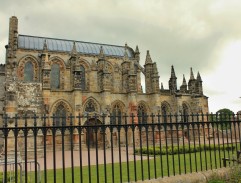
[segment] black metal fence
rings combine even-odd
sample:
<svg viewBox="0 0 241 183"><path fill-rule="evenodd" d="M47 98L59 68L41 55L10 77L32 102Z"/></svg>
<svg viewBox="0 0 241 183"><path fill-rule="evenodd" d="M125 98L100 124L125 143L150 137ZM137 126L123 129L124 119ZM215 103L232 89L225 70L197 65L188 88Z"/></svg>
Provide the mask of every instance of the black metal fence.
<svg viewBox="0 0 241 183"><path fill-rule="evenodd" d="M60 117L56 116L17 116L13 117L3 116L0 131L1 138L0 175L0 182L85 182L126 182L150 179L167 176L218 168L236 163L241 146L241 125L240 115L210 114L170 115L152 115L139 116L131 115L115 116L99 115L95 114L93 115Z"/></svg>

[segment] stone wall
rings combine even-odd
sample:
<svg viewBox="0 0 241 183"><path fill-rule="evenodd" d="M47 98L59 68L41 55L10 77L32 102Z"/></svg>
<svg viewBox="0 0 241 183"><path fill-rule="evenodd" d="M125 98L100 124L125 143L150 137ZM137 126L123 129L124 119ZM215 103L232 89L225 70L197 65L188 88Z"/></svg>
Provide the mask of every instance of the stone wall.
<svg viewBox="0 0 241 183"><path fill-rule="evenodd" d="M5 80L5 65L2 65L1 63L0 68L0 114L3 114L4 101L5 95L5 90L4 86Z"/></svg>
<svg viewBox="0 0 241 183"><path fill-rule="evenodd" d="M233 170L230 168L220 168L222 169L211 170L202 172L180 175L173 176L161 178L149 180L142 181L138 181L135 183L208 183L213 177L217 176L220 178L230 178L230 172ZM133 181L132 183L134 183Z"/></svg>

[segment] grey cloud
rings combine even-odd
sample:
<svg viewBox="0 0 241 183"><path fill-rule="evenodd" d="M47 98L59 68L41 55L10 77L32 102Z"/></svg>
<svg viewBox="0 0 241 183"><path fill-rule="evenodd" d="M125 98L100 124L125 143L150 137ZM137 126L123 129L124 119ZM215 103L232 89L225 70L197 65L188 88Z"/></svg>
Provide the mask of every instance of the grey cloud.
<svg viewBox="0 0 241 183"><path fill-rule="evenodd" d="M208 88L210 89L206 89L206 91L209 95L216 96L226 95L226 92L222 91L220 91L212 89Z"/></svg>
<svg viewBox="0 0 241 183"><path fill-rule="evenodd" d="M129 46L134 48L138 44L141 54L141 64L144 64L146 50L150 50L151 56L153 61L157 62L160 76L160 81L164 82L164 87L167 88L167 83L170 76L170 67L174 64L178 80L178 86L182 81L182 74L185 74L187 81L189 78L189 68L193 67L195 74L199 71L201 73L212 73L219 62L218 56L229 40L234 39L241 39L241 25L239 19L241 15L241 1L232 0L228 1L212 0L188 0L184 1L176 0L169 1L163 0L151 0L147 1L129 0L105 0L101 1L95 0L88 1L82 0L71 0L67 1L63 0L22 0L20 1L12 0L1 1L0 8L0 20L1 24L0 39L0 62L2 63L5 58L5 50L4 46L8 38L8 25L9 17L15 13L19 20L19 33L40 36L52 37L77 40L123 45L127 42ZM211 97L215 95L219 96L223 94L215 92L206 87L206 93Z"/></svg>

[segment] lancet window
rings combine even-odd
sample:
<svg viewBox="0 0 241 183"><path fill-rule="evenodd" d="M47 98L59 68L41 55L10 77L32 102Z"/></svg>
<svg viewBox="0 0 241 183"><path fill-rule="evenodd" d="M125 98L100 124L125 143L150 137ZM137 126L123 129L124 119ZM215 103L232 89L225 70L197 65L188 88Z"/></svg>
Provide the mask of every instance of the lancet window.
<svg viewBox="0 0 241 183"><path fill-rule="evenodd" d="M112 121L111 119L112 124L121 124L122 114L122 112L119 104L115 104L117 105L114 105L112 112Z"/></svg>
<svg viewBox="0 0 241 183"><path fill-rule="evenodd" d="M168 123L168 109L167 105L163 104L161 107L162 118L162 122L166 123L167 121Z"/></svg>
<svg viewBox="0 0 241 183"><path fill-rule="evenodd" d="M57 107L56 112L55 116L56 115L55 125L58 126L62 125L66 125L66 118L67 114L65 113L67 113L65 107L61 104Z"/></svg>
<svg viewBox="0 0 241 183"><path fill-rule="evenodd" d="M142 123L147 123L147 113L146 108L143 104L139 104L141 105L138 105L138 123L144 124Z"/></svg>
<svg viewBox="0 0 241 183"><path fill-rule="evenodd" d="M27 82L32 82L34 79L34 67L32 63L32 61L31 63L30 61L26 63L24 67L24 81Z"/></svg>
<svg viewBox="0 0 241 183"><path fill-rule="evenodd" d="M59 64L54 63L51 68L51 80L50 78L51 82L51 88L54 89L59 89L60 87L60 68Z"/></svg>

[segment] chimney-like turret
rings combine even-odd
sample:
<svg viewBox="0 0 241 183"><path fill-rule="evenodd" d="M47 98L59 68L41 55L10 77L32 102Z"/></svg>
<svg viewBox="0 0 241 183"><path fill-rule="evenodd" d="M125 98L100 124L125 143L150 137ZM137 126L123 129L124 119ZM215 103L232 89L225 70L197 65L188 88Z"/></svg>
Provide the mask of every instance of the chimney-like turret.
<svg viewBox="0 0 241 183"><path fill-rule="evenodd" d="M202 95L203 95L203 90L202 81L199 71L197 75L196 86L196 93Z"/></svg>
<svg viewBox="0 0 241 183"><path fill-rule="evenodd" d="M171 76L169 80L169 89L171 94L174 94L177 90L177 78L175 74L174 66L172 64L171 71Z"/></svg>
<svg viewBox="0 0 241 183"><path fill-rule="evenodd" d="M190 78L188 82L188 89L190 93L195 93L195 86L196 80L195 80L192 68L190 68Z"/></svg>
<svg viewBox="0 0 241 183"><path fill-rule="evenodd" d="M180 92L182 93L186 93L187 91L187 85L186 80L184 74L183 76L183 82L180 88Z"/></svg>

